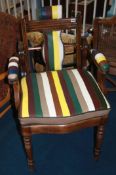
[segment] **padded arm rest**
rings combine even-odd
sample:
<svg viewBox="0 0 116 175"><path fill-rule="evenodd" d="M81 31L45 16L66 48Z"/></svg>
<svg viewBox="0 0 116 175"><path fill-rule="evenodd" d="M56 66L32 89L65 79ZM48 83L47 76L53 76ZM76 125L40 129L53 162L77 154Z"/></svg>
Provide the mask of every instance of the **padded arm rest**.
<svg viewBox="0 0 116 175"><path fill-rule="evenodd" d="M92 61L94 61L95 64L98 68L100 70L104 73L106 74L109 70L109 66L110 67L106 57L101 53L100 53L95 49L91 49L90 53L91 51L91 55Z"/></svg>
<svg viewBox="0 0 116 175"><path fill-rule="evenodd" d="M9 60L8 67L8 79L10 84L11 84L18 79L19 71L19 58L14 56L15 57L11 57Z"/></svg>
<svg viewBox="0 0 116 175"><path fill-rule="evenodd" d="M15 57L11 57L9 60L8 69L8 75L9 85L10 83L13 89L13 93L15 105L15 106L17 109L20 102L20 88L18 79L19 73L19 58L14 56Z"/></svg>

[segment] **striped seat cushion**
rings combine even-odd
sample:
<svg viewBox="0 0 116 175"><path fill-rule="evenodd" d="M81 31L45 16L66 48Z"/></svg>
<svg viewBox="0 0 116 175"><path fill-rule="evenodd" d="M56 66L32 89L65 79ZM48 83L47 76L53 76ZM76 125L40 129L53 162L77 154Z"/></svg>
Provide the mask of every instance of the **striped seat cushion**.
<svg viewBox="0 0 116 175"><path fill-rule="evenodd" d="M22 99L20 111L20 118L21 122L26 123L34 122L45 123L57 123L72 122L85 119L92 117L100 116L101 114L105 114L109 112L110 106L105 97L99 88L92 76L89 72L75 69L69 69L71 70L53 71L46 72L40 73L34 73L30 74L26 77L23 77L21 82L22 94Z"/></svg>

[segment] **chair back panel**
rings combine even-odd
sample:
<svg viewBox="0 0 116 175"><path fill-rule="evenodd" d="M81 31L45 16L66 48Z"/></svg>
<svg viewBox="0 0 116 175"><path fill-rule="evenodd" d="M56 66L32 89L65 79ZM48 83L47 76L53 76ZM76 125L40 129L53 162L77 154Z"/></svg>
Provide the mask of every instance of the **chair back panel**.
<svg viewBox="0 0 116 175"><path fill-rule="evenodd" d="M80 68L81 64L81 27L81 18L80 13L77 17L77 18L53 19L41 20L37 21L33 20L29 21L23 20L22 23L22 34L24 42L24 48L27 53L28 53L28 44L27 33L30 32L39 32L43 33L45 37L44 40L45 45L47 45L46 39L47 41L48 37L50 38L50 34L52 36L50 40L53 40L54 42L54 44L57 37L57 43L59 43L60 44L55 44L57 47L55 47L56 51L54 51L55 54L56 52L58 63L56 64L60 65L58 67L56 66L50 67L49 63L52 62L53 64L52 60L48 61L50 62L47 61L48 57L45 56L46 63L47 63L49 64L45 67L48 69L52 70L56 69L57 70L61 69L62 60L63 54L63 47L60 36L60 31L64 31L69 30L69 31L72 29L76 29L76 41L75 45L76 55L77 64ZM52 53L50 48L50 53L51 55L51 52L53 56L53 51ZM44 55L49 54L44 52ZM28 62L28 57L27 60L26 62ZM50 42L52 41L48 41L48 43ZM44 49L44 51L46 50L48 49ZM54 45L53 44L49 44L52 45ZM51 57L49 58L50 60L51 58ZM55 41L54 39L55 37ZM56 49L58 48L58 50ZM59 58L58 56L59 54ZM61 59L60 57L61 55ZM48 34L49 32L49 35Z"/></svg>
<svg viewBox="0 0 116 175"><path fill-rule="evenodd" d="M62 68L62 63L64 55L64 49L63 44L61 40L61 31L53 31L51 32L47 32L45 35L43 50L43 57L46 64L49 70L61 70Z"/></svg>
<svg viewBox="0 0 116 175"><path fill-rule="evenodd" d="M17 25L18 26L16 18L8 14L1 12L0 13L0 72L4 72L6 68L7 63L9 58L15 54L16 54L16 45L18 38L18 29Z"/></svg>
<svg viewBox="0 0 116 175"><path fill-rule="evenodd" d="M96 19L94 25L94 48L97 48L100 52L104 53L108 60L112 62L116 62L116 17L111 17L113 18L100 19Z"/></svg>

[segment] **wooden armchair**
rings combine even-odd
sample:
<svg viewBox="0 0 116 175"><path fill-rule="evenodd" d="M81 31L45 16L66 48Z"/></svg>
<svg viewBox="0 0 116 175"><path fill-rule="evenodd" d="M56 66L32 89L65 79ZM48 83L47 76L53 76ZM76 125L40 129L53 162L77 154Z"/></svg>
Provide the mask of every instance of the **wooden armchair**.
<svg viewBox="0 0 116 175"><path fill-rule="evenodd" d="M9 86L7 82L7 71L8 59L15 54L16 54L16 45L18 36L17 27L17 22L15 18L13 16L0 12L0 117L1 117L9 110L11 106L10 99L10 91Z"/></svg>
<svg viewBox="0 0 116 175"><path fill-rule="evenodd" d="M104 18L96 18L94 22L94 28L93 43L93 47L103 53L106 57L108 61L110 66L109 71L103 78L102 80L103 82L102 87L105 93L112 92L116 91L116 16L109 18L102 19ZM110 86L106 86L106 79L110 84ZM99 79L99 75L98 77L98 81L102 81L100 80Z"/></svg>
<svg viewBox="0 0 116 175"><path fill-rule="evenodd" d="M14 95L16 104L16 108L18 111L18 118L20 123L21 131L25 147L29 168L32 169L34 168L34 163L33 159L32 150L31 136L34 134L47 133L52 134L50 133L58 134L67 133L75 131L79 129L90 127L95 127L95 136L94 155L95 159L99 159L100 149L104 132L104 126L107 120L110 109L110 106L108 102L99 87L97 83L89 71L83 68L82 69L82 64L81 43L81 16L79 14L77 18L57 19L51 19L36 21L22 21L22 34L24 43L25 53L25 60L26 70L25 76L18 80L11 80L14 90ZM42 52L46 67L45 71L41 73L31 73L30 70L28 54L30 52L28 47L27 32L33 32L37 31L42 32L44 36L44 40ZM67 29L68 30L72 29L76 29L76 45L75 43L76 51L77 67L75 68L62 69L62 65L64 54L64 48L60 36L62 31ZM36 47L32 49L37 49Z"/></svg>

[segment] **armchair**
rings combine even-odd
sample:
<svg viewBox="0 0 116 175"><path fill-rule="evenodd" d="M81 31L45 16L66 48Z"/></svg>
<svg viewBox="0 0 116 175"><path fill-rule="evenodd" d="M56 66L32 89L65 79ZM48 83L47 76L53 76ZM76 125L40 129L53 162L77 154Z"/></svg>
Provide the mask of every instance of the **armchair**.
<svg viewBox="0 0 116 175"><path fill-rule="evenodd" d="M14 97L19 97L15 99L16 103L16 108L18 112L18 117L20 124L21 132L23 139L29 167L30 169L34 169L34 162L32 152L32 148L31 137L33 134L48 133L52 133L59 134L72 132L82 128L93 127L96 129L95 136L96 141L94 147L94 155L95 159L98 159L100 154L100 149L103 137L104 131L104 127L107 120L110 109L110 105L109 104L92 75L88 70L82 67L82 63L81 44L81 16L77 14L77 18L57 19L47 19L36 21L22 21L22 34L24 43L25 55L26 75L22 77L19 81L15 80L13 83L14 93ZM35 32L37 31L42 32L44 36L44 40L42 48L42 52L46 70L41 73L31 73L29 63L28 53L29 53L27 36L28 32ZM64 55L64 49L62 41L60 36L62 31L72 29L76 29L76 41L75 45L76 51L76 58L77 68L62 68L62 64ZM36 47L32 49L37 49Z"/></svg>
<svg viewBox="0 0 116 175"><path fill-rule="evenodd" d="M13 16L0 12L0 117L1 117L9 110L11 106L10 99L10 91L9 86L7 82L7 71L8 59L15 54L16 54L16 46L18 35L17 26L17 22L15 18Z"/></svg>
<svg viewBox="0 0 116 175"><path fill-rule="evenodd" d="M94 22L94 30L93 41L93 45L94 49L96 49L103 53L106 57L110 66L109 69L109 70L105 76L103 76L102 81L102 88L107 95L108 92L112 92L116 91L116 16L109 18L102 19L104 18L96 18ZM106 79L109 84L111 86L106 86ZM99 83L101 81L98 75L98 79Z"/></svg>

